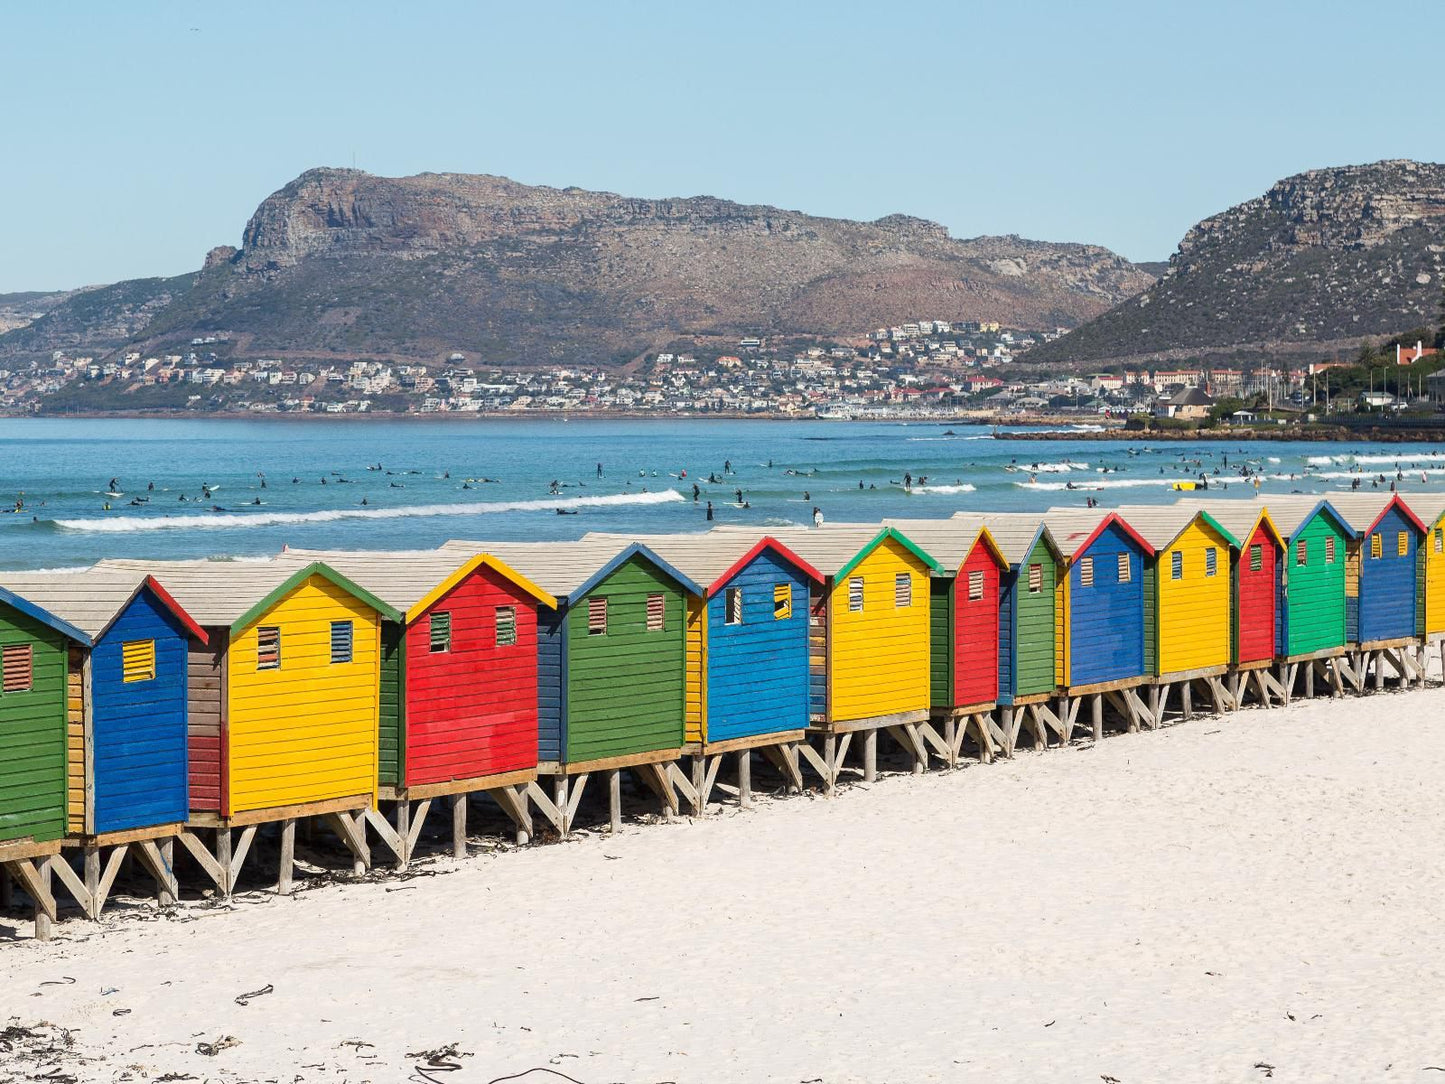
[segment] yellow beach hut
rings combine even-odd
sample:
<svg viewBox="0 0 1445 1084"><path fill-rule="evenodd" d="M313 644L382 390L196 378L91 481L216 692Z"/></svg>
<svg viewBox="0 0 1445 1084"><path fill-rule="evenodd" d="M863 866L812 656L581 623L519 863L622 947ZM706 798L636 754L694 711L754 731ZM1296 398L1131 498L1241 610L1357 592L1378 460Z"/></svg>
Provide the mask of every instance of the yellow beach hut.
<svg viewBox="0 0 1445 1084"><path fill-rule="evenodd" d="M214 829L216 848L208 853L192 830L181 838L222 890L229 892L260 824L281 824L281 889L289 889L297 818L324 816L351 852L358 872L370 864L363 820L377 793L380 648L381 620L402 620L394 609L323 563L313 562L298 568L276 562L183 561L175 562L108 561L100 567L127 568L156 576L208 635L207 644L193 642L190 653L188 718L190 829ZM234 829L242 830L236 848L232 847Z"/></svg>

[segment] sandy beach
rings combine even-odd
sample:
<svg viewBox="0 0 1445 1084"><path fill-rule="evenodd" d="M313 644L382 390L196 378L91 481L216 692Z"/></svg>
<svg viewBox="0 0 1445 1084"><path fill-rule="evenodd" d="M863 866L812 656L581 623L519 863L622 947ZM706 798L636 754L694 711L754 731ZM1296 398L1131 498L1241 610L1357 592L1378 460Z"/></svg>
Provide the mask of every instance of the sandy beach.
<svg viewBox="0 0 1445 1084"><path fill-rule="evenodd" d="M0 1080L110 1081L498 1081L662 1082L1099 1081L1445 1081L1445 1027L1439 1020L1445 968L1441 842L1445 835L1445 695L1439 688L1236 714L925 777L890 776L825 797L763 798L754 810L723 809L701 820L628 826L617 838L588 833L565 843L423 866L437 876L313 888L287 900L252 892L223 907L180 906L169 919L107 916L102 928L64 921L53 944L0 943L0 1018L29 1032L0 1032Z"/></svg>

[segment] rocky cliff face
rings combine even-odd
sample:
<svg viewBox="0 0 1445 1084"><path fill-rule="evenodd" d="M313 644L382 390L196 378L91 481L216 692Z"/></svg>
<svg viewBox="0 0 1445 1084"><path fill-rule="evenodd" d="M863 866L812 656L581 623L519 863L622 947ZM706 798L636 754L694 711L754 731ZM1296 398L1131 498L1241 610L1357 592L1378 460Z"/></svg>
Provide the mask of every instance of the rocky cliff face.
<svg viewBox="0 0 1445 1084"><path fill-rule="evenodd" d="M1045 360L1109 360L1165 351L1298 348L1393 333L1436 320L1445 266L1445 165L1390 160L1370 165L1314 170L1278 182L1264 195L1204 220L1188 231L1158 284L1035 354Z"/></svg>
<svg viewBox="0 0 1445 1084"><path fill-rule="evenodd" d="M388 179L349 169L310 170L263 201L244 229L241 248L213 248L191 289L154 312L132 345L160 350L202 334L224 333L242 349L256 352L433 358L456 349L486 361L521 364L560 360L619 362L683 338L769 334L845 335L912 318L987 319L1024 327L1074 326L1148 286L1154 277L1103 248L1000 237L956 241L937 223L897 214L867 224L706 197L648 200L592 191L528 186L501 177L441 174Z"/></svg>

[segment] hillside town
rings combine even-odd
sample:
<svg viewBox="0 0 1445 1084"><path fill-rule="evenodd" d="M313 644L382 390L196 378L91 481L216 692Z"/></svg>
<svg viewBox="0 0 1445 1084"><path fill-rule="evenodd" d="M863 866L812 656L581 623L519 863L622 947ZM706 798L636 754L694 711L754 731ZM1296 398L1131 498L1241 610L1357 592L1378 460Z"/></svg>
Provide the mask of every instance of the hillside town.
<svg viewBox="0 0 1445 1084"><path fill-rule="evenodd" d="M146 356L134 351L106 360L56 350L47 363L27 370L0 370L0 411L7 414L145 412L276 414L465 414L516 415L550 413L705 415L840 419L921 419L1062 415L1117 417L1140 414L1185 421L1202 419L1236 399L1286 413L1324 402L1325 410L1445 406L1445 380L1380 381L1380 388L1331 403L1329 370L1346 363L1329 362L1271 368L1244 369L1177 367L1044 376L1026 364L1029 348L1064 334L1062 327L1043 332L1003 328L997 323L921 319L867 332L844 344L801 345L750 335L721 350L658 352L622 368L585 364L495 368L456 351L434 366L359 359L349 363L230 357L225 336L197 338L186 353ZM1395 347L1396 366L1409 366L1437 353L1421 343L1412 348ZM1255 415L1242 407L1236 420L1248 421Z"/></svg>

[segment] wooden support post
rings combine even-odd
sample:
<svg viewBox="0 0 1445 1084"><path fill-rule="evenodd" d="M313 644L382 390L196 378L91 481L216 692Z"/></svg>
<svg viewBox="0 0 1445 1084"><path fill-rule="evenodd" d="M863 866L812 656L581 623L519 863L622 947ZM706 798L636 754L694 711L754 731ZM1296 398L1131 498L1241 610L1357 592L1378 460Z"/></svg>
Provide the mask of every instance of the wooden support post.
<svg viewBox="0 0 1445 1084"><path fill-rule="evenodd" d="M958 729L958 723L955 716L949 714L944 724L944 741L947 749L946 764L951 769L957 767L957 750L956 737Z"/></svg>
<svg viewBox="0 0 1445 1084"><path fill-rule="evenodd" d="M711 785L708 779L709 757L698 755L691 758L691 773L692 783L695 794L692 804L695 817L705 815L707 799L711 791Z"/></svg>
<svg viewBox="0 0 1445 1084"><path fill-rule="evenodd" d="M468 822L468 794L459 792L451 797L453 854L454 858L463 859L468 856L467 840Z"/></svg>
<svg viewBox="0 0 1445 1084"><path fill-rule="evenodd" d="M1314 688L1315 668L1313 664L1306 664L1304 679L1304 696L1311 699L1315 694Z"/></svg>
<svg viewBox="0 0 1445 1084"><path fill-rule="evenodd" d="M86 910L87 917L93 920L99 920L101 906L100 889L102 870L100 848L92 843L83 847L83 877L86 893L89 898L89 906Z"/></svg>
<svg viewBox="0 0 1445 1084"><path fill-rule="evenodd" d="M406 868L409 864L411 856L409 842L411 823L411 802L405 798L396 802L395 815L395 829L400 845L397 849L397 868Z"/></svg>
<svg viewBox="0 0 1445 1084"><path fill-rule="evenodd" d="M825 794L831 795L835 792L839 769L839 759L837 755L838 743L835 734L830 733L824 736L823 744L824 746L823 759L826 766Z"/></svg>
<svg viewBox="0 0 1445 1084"><path fill-rule="evenodd" d="M1180 696L1182 715L1183 721L1189 721L1193 719L1192 702L1192 682L1186 680L1180 684Z"/></svg>
<svg viewBox="0 0 1445 1084"><path fill-rule="evenodd" d="M1096 693L1091 696L1091 720L1092 736L1094 741L1101 741L1104 735L1103 694Z"/></svg>
<svg viewBox="0 0 1445 1084"><path fill-rule="evenodd" d="M865 782L874 782L877 777L877 757L878 731L874 728L864 732L862 757L863 763L863 777Z"/></svg>
<svg viewBox="0 0 1445 1084"><path fill-rule="evenodd" d="M570 834L571 821L567 814L568 800L568 777L564 774L560 774L554 777L553 786L553 801L560 815L560 822L559 833L565 839Z"/></svg>
<svg viewBox="0 0 1445 1084"><path fill-rule="evenodd" d="M280 848L277 888L278 895L287 896L293 891L294 877L296 831L297 823L295 818L285 818L280 823Z"/></svg>
<svg viewBox="0 0 1445 1084"><path fill-rule="evenodd" d="M738 752L738 782L739 802L740 808L751 808L753 804L751 790L751 751L745 749Z"/></svg>
<svg viewBox="0 0 1445 1084"><path fill-rule="evenodd" d="M1005 736L1004 747L1004 753L1007 758L1013 758L1018 730L1015 724L1016 710L1012 705L1002 709L1000 715L1000 726Z"/></svg>
<svg viewBox="0 0 1445 1084"><path fill-rule="evenodd" d="M216 829L215 850L215 859L221 871L221 881L220 888L223 896L227 897L231 896L234 886L234 880L232 864L232 837L230 828L222 827Z"/></svg>
<svg viewBox="0 0 1445 1084"><path fill-rule="evenodd" d="M612 769L608 771L609 805L609 817L610 831L615 834L621 831L622 825L621 802L621 769Z"/></svg>
<svg viewBox="0 0 1445 1084"><path fill-rule="evenodd" d="M0 863L0 911L8 911L13 902L13 894L12 883L6 863Z"/></svg>
<svg viewBox="0 0 1445 1084"><path fill-rule="evenodd" d="M157 877L157 893L159 905L163 907L175 905L178 901L178 882L174 868L174 837L167 837L155 842L159 859L165 873L165 878Z"/></svg>
<svg viewBox="0 0 1445 1084"><path fill-rule="evenodd" d="M1377 691L1382 691L1384 687L1384 653L1377 651L1372 653L1374 662L1374 689Z"/></svg>

